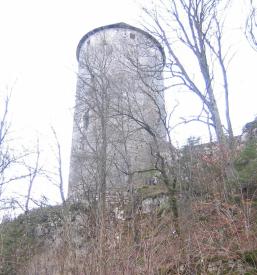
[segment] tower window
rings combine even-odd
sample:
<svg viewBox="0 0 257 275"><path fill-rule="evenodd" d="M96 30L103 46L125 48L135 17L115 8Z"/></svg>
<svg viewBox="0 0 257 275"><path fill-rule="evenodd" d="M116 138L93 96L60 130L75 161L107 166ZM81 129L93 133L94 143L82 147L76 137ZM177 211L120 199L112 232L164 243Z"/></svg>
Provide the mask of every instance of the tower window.
<svg viewBox="0 0 257 275"><path fill-rule="evenodd" d="M86 131L89 125L89 110L88 110L84 113L83 118L83 127Z"/></svg>
<svg viewBox="0 0 257 275"><path fill-rule="evenodd" d="M134 33L130 33L130 37L131 39L135 39L135 34Z"/></svg>

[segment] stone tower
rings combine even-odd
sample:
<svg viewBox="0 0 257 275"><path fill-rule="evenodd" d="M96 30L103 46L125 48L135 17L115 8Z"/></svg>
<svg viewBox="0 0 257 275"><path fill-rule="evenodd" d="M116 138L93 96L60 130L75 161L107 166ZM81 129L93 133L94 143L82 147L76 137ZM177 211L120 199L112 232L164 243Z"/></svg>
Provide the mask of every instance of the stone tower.
<svg viewBox="0 0 257 275"><path fill-rule="evenodd" d="M154 156L156 147L165 142L165 130L162 120L165 111L163 93L163 85L162 72L165 61L165 57L163 49L157 40L148 33L138 28L122 23L118 23L97 28L89 32L80 40L77 50L77 58L79 64L75 107L68 196L72 199L96 200L101 192L109 193L113 192L124 193L147 182L153 175L155 160Z"/></svg>

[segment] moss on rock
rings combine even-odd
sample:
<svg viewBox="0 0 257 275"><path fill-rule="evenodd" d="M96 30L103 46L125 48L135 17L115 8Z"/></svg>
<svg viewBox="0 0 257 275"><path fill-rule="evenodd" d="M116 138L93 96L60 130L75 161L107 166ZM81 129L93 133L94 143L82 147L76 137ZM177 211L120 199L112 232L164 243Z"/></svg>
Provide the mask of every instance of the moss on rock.
<svg viewBox="0 0 257 275"><path fill-rule="evenodd" d="M138 188L137 189L137 193L141 198L143 200L149 198L154 198L152 199L159 197L163 195L167 195L168 194L168 190L166 186L163 184L158 184L156 185L144 185Z"/></svg>

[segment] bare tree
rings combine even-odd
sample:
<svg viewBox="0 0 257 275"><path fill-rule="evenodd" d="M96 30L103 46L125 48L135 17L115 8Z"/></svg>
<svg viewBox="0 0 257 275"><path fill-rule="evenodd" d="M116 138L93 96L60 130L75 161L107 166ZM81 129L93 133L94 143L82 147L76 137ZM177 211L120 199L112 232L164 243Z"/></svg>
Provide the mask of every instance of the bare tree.
<svg viewBox="0 0 257 275"><path fill-rule="evenodd" d="M199 98L203 106L203 110L207 111L211 115L206 117L199 117L196 119L212 126L215 131L218 143L224 145L226 144L226 138L220 113L216 99L215 89L221 90L218 88L218 82L222 83L224 95L227 130L231 144L233 140L233 132L230 118L229 105L229 89L226 65L227 65L227 55L222 45L225 10L229 5L229 1L211 0L181 0L177 1L163 0L157 3L151 8L144 8L144 12L151 20L144 24L147 30L158 38L163 44L167 53L167 67L171 80L171 87L175 87L180 86L193 93Z"/></svg>
<svg viewBox="0 0 257 275"><path fill-rule="evenodd" d="M17 209L27 212L29 211L29 204L32 200L34 204L38 205L39 201L32 197L32 190L35 179L40 173L42 169L40 166L39 159L40 154L38 141L35 152L32 148L28 149L22 146L18 150L17 141L11 131L11 124L9 118L9 112L11 95L11 91L9 94L0 98L1 107L2 107L0 115L0 210L4 213L9 209L13 210ZM15 188L15 184L19 182L19 186L27 184L28 181L28 188L26 192L21 188Z"/></svg>
<svg viewBox="0 0 257 275"><path fill-rule="evenodd" d="M74 119L74 127L73 138L78 139L74 142L79 146L72 148L72 161L76 166L75 176L77 177L76 186L73 186L73 191L76 197L80 194L82 201L86 201L96 211L96 233L98 240L96 247L99 251L99 258L102 263L100 267L100 274L105 274L106 266L106 257L105 253L106 239L106 220L108 219L106 207L107 183L109 180L113 153L110 153L110 95L111 91L110 86L109 72L108 71L111 65L113 57L109 53L107 47L100 47L103 45L97 45L94 47L89 47L88 53L83 55L82 61L80 64L81 70L78 76L78 83L77 98Z"/></svg>
<svg viewBox="0 0 257 275"><path fill-rule="evenodd" d="M8 149L8 142L7 144L8 137L8 133L10 125L7 118L9 106L10 96L8 96L4 99L3 106L3 112L1 113L0 122L0 173L1 177L0 188L0 196L2 192L2 188L6 181L5 177L5 173L11 164L13 160L13 158L9 150Z"/></svg>
<svg viewBox="0 0 257 275"><path fill-rule="evenodd" d="M63 169L62 158L61 145L55 129L53 128L55 127L51 127L52 132L55 140L56 145L56 149L57 151L55 155L57 162L58 168L57 166L58 173L57 171L58 179L58 184L57 184L59 191L62 203L65 204L64 186L63 177Z"/></svg>
<svg viewBox="0 0 257 275"><path fill-rule="evenodd" d="M9 146L9 139L10 123L8 117L9 113L10 95L10 94L5 97L0 97L2 110L0 116L0 210L5 211L11 208L13 208L15 202L4 197L4 191L6 186L13 178L8 173L13 165L14 164L16 163L16 158L13 153L10 147Z"/></svg>
<svg viewBox="0 0 257 275"><path fill-rule="evenodd" d="M37 141L36 150L34 153L35 157L35 159L32 158L32 153L30 157L31 158L33 159L29 161L32 162L32 165L25 162L24 160L24 166L27 171L28 177L27 175L29 185L28 186L27 193L25 199L25 205L24 207L25 213L28 213L29 209L29 204L32 199L33 202L32 192L32 188L35 182L36 177L41 173L42 169L42 167L40 167L40 156L39 141Z"/></svg>
<svg viewBox="0 0 257 275"><path fill-rule="evenodd" d="M149 170L159 172L159 180L164 183L168 191L169 201L170 207L172 211L173 219L176 231L179 235L180 230L178 218L179 218L177 198L177 182L179 179L179 172L177 158L177 151L171 141L171 133L169 123L169 119L172 114L168 114L160 102L160 98L163 97L163 90L157 85L147 83L145 78L138 68L133 67L136 63L132 62L131 70L136 71L141 81L140 89L140 93L149 99L150 104L149 109L153 108L157 116L156 120L160 123L158 128L146 118L143 110L143 106L137 105L137 112L134 107L136 101L131 102L127 102L128 110L117 110L117 114L120 116L127 117L141 128L150 138L149 148L148 149L154 161L153 165L150 169L134 170L131 174L138 173L146 174ZM145 68L145 73L149 75L149 67ZM151 67L151 72L154 70ZM155 68L158 73L158 68ZM164 98L162 98L163 102L164 104Z"/></svg>
<svg viewBox="0 0 257 275"><path fill-rule="evenodd" d="M23 159L25 159L30 154L24 150L20 153L14 150L12 142L12 137L10 129L11 124L9 118L9 111L11 95L11 91L7 90L7 95L1 97L0 100L1 107L2 107L0 115L0 204L0 210L6 211L8 208L10 209L14 208L17 203L14 198L9 198L5 197L5 192L8 188L11 183L25 178L29 175L23 171L21 172L19 168L22 166Z"/></svg>
<svg viewBox="0 0 257 275"><path fill-rule="evenodd" d="M257 16L256 3L252 0L250 0L250 11L248 17L246 21L245 34L248 41L252 48L256 51L257 51Z"/></svg>

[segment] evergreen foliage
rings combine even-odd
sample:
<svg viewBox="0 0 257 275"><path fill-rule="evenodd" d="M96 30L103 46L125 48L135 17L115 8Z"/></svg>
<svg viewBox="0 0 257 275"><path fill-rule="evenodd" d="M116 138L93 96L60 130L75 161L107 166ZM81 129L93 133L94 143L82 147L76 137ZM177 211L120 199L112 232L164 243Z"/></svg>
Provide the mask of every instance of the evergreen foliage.
<svg viewBox="0 0 257 275"><path fill-rule="evenodd" d="M239 156L235 161L235 167L239 175L239 179L240 183L249 187L249 186L253 187L257 187L257 139L255 138L251 138L246 144L244 148L239 155Z"/></svg>

